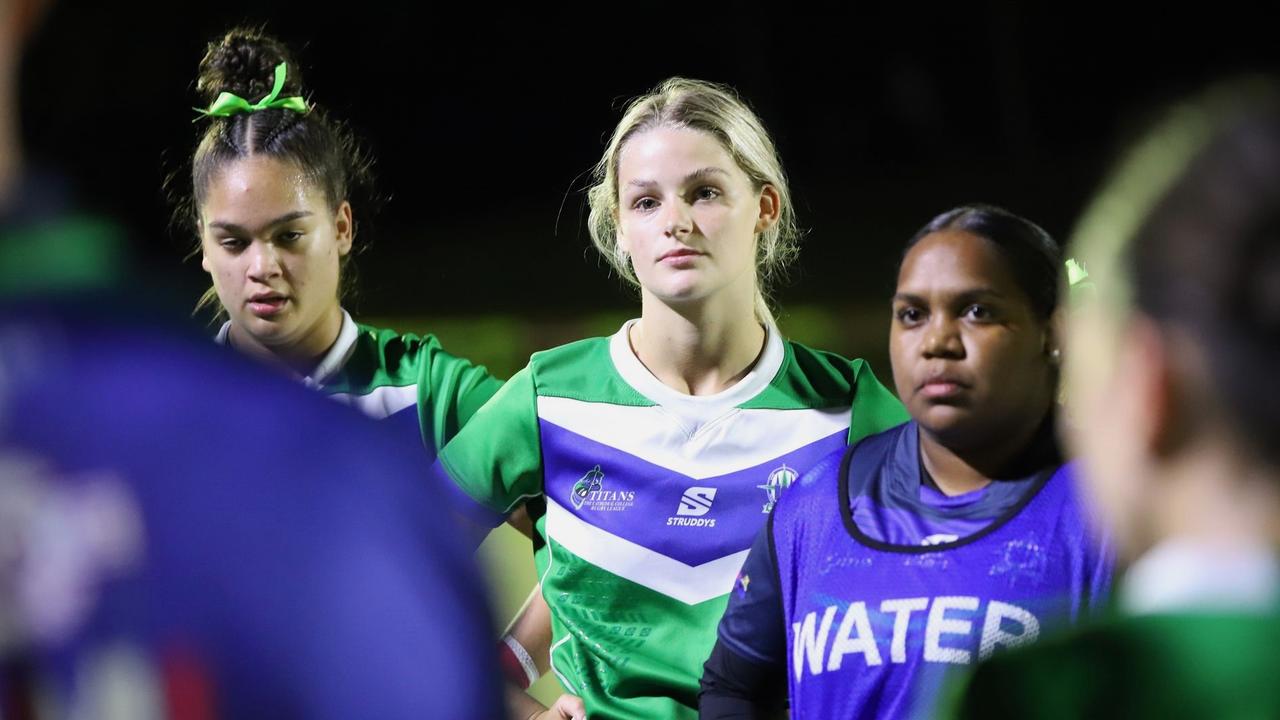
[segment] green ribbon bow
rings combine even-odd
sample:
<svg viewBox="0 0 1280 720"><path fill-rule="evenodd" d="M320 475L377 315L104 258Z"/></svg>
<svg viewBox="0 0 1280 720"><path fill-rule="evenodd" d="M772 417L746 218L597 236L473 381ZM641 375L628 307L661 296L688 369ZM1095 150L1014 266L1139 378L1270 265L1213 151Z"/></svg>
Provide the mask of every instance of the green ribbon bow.
<svg viewBox="0 0 1280 720"><path fill-rule="evenodd" d="M1068 285L1072 287L1079 286L1083 284L1091 284L1086 282L1089 277L1089 274L1082 263L1073 258L1066 260L1066 268Z"/></svg>
<svg viewBox="0 0 1280 720"><path fill-rule="evenodd" d="M247 100L229 92L222 92L207 109L192 108L204 116L214 116L227 117L240 113L250 113L272 108L286 109L305 114L310 110L302 96L295 96L283 98L279 97L286 78L286 63L283 62L274 67L274 84L271 92L256 103L250 104Z"/></svg>

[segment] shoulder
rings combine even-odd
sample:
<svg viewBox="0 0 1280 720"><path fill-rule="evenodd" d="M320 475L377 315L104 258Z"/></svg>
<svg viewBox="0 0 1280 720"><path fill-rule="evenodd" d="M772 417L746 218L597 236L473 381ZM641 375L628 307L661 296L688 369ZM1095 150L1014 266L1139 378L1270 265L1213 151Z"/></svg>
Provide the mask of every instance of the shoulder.
<svg viewBox="0 0 1280 720"><path fill-rule="evenodd" d="M865 360L847 358L835 352L816 349L795 341L787 340L784 343L788 358L798 371L817 385L830 384L834 387L847 390L853 386L860 371L865 364Z"/></svg>
<svg viewBox="0 0 1280 720"><path fill-rule="evenodd" d="M1061 488L1061 492L1068 496L1070 502L1083 508L1089 506L1084 495L1085 489L1083 485L1081 476L1083 469L1078 460L1067 460L1055 469L1049 480Z"/></svg>
<svg viewBox="0 0 1280 720"><path fill-rule="evenodd" d="M623 379L612 359L609 337L594 337L573 342L533 354L526 369L538 395L558 397L593 402L607 402L630 405L648 405L652 404Z"/></svg>
<svg viewBox="0 0 1280 720"><path fill-rule="evenodd" d="M861 359L850 359L834 352L814 349L795 341L786 341L787 359L783 371L796 386L827 400L848 403L854 393L859 375L863 372L866 363Z"/></svg>
<svg viewBox="0 0 1280 720"><path fill-rule="evenodd" d="M1054 470L1041 494L1048 490L1054 504L1063 513L1077 519L1079 524L1099 532L1104 532L1105 524L1097 514L1092 503L1086 498L1081 478L1082 469L1078 461L1071 460L1064 463Z"/></svg>
<svg viewBox="0 0 1280 720"><path fill-rule="evenodd" d="M586 366L610 363L609 337L590 337L534 353L531 357L528 365L541 375L550 376L566 370L574 371Z"/></svg>
<svg viewBox="0 0 1280 720"><path fill-rule="evenodd" d="M865 360L846 358L837 353L813 349L794 341L785 341L783 364L768 388L749 403L750 407L785 409L853 407L850 428L850 441L904 422L908 418L901 404L878 380Z"/></svg>
<svg viewBox="0 0 1280 720"><path fill-rule="evenodd" d="M840 473L850 448L841 447L826 456L805 472L799 475L784 492L772 513L771 524L780 527L793 523L804 523L811 517L814 510L833 504L837 501Z"/></svg>
<svg viewBox="0 0 1280 720"><path fill-rule="evenodd" d="M356 352L398 361L411 361L415 358L443 350L440 341L432 334L403 333L389 328L379 328L361 323L357 323L358 334L355 344Z"/></svg>
<svg viewBox="0 0 1280 720"><path fill-rule="evenodd" d="M907 421L863 438L849 447L851 460L856 458L862 465L870 462L878 465L882 463L891 455L896 452L905 450L903 442L911 440L910 434L916 432L915 422Z"/></svg>
<svg viewBox="0 0 1280 720"><path fill-rule="evenodd" d="M828 503L835 503L840 494L840 487L845 475L865 473L869 470L879 470L902 449L900 445L904 434L913 428L912 423L905 423L864 438L854 444L831 453L798 479L786 494L786 503L779 503L778 510L783 510L783 516L775 521L782 521L788 517L796 517L796 522L804 522L808 513Z"/></svg>
<svg viewBox="0 0 1280 720"><path fill-rule="evenodd" d="M446 351L439 340L432 334L405 333L358 323L356 338L343 368L339 384L345 383L353 389L370 386L393 385L398 386L416 384L429 375L445 372L467 372L487 377L491 375L484 368Z"/></svg>
<svg viewBox="0 0 1280 720"><path fill-rule="evenodd" d="M815 350L791 341L783 341L783 361L770 384L743 407L757 409L800 409L846 407L851 403L863 361L847 359L835 353Z"/></svg>
<svg viewBox="0 0 1280 720"><path fill-rule="evenodd" d="M336 385L349 385L353 389L369 386L415 384L421 374L422 369L441 348L437 339L431 335L421 336L358 323L356 337ZM332 390L341 391L339 386Z"/></svg>

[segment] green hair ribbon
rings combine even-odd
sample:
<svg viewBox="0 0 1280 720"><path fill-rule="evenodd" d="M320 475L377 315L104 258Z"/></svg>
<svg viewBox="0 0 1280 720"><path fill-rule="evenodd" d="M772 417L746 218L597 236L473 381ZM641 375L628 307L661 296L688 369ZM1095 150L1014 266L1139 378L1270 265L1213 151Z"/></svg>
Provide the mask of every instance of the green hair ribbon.
<svg viewBox="0 0 1280 720"><path fill-rule="evenodd" d="M1065 266L1069 292L1073 298L1092 297L1095 293L1095 286L1084 264L1073 257L1065 261Z"/></svg>
<svg viewBox="0 0 1280 720"><path fill-rule="evenodd" d="M1066 269L1068 282L1069 286L1077 286L1088 278L1089 274L1082 263L1073 258L1066 260Z"/></svg>
<svg viewBox="0 0 1280 720"><path fill-rule="evenodd" d="M274 84L271 92L256 103L252 103L232 93L224 91L215 99L208 109L192 108L204 116L228 117L240 113L250 113L273 108L285 109L300 113L307 113L310 109L302 96L280 98L279 95L283 88L286 77L286 63L282 62L274 67Z"/></svg>

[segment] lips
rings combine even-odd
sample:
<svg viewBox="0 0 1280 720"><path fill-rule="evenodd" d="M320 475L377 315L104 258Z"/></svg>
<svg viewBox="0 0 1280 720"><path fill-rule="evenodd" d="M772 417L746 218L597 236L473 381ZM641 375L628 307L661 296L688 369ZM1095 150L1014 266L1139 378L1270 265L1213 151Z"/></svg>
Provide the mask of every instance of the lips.
<svg viewBox="0 0 1280 720"><path fill-rule="evenodd" d="M706 254L689 248L679 248L668 251L660 256L659 262L675 266L686 266L692 264L696 258Z"/></svg>
<svg viewBox="0 0 1280 720"><path fill-rule="evenodd" d="M928 376L917 388L917 392L928 399L944 399L956 397L969 388L969 384L955 375L946 372Z"/></svg>
<svg viewBox="0 0 1280 720"><path fill-rule="evenodd" d="M247 300L247 305L250 312L259 317L266 318L279 314L285 307L290 300L287 296L277 293L259 293L252 296Z"/></svg>

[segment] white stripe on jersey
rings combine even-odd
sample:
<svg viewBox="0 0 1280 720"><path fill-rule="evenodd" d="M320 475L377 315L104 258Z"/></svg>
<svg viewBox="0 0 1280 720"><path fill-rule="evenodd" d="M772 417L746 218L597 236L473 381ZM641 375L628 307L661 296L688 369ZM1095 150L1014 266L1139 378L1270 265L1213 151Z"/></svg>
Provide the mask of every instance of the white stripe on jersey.
<svg viewBox="0 0 1280 720"><path fill-rule="evenodd" d="M651 463L696 479L714 477L763 464L848 428L851 413L848 406L824 410L801 409L795 410L732 409L713 422L703 425L695 432L669 409L661 406L637 407L544 396L537 399L539 417L558 426Z"/></svg>
<svg viewBox="0 0 1280 720"><path fill-rule="evenodd" d="M418 393L417 385L395 386L384 386L375 388L367 394L337 393L328 397L358 409L366 415L377 420L381 420L416 404Z"/></svg>
<svg viewBox="0 0 1280 720"><path fill-rule="evenodd" d="M546 527L550 539L583 560L620 577L690 605L696 604L728 594L749 550L745 550L696 566L691 566L609 533L583 521L548 497Z"/></svg>

